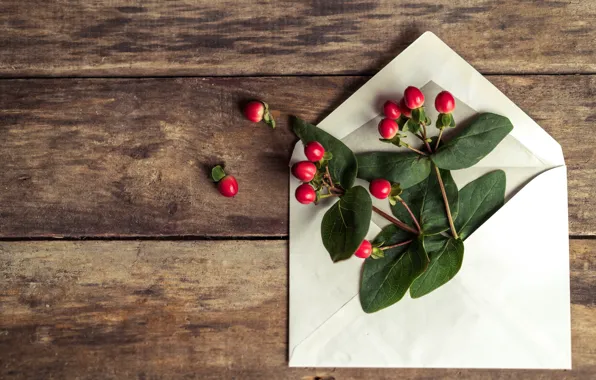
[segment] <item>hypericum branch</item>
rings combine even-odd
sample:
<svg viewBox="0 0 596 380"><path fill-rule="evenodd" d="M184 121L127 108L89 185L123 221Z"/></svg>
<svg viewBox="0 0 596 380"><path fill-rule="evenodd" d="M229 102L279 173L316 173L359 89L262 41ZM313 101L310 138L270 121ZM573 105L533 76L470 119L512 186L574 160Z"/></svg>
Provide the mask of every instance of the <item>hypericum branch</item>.
<svg viewBox="0 0 596 380"><path fill-rule="evenodd" d="M433 152L430 146L427 141L427 135L426 126L424 122L420 123L420 124L422 127L424 142L427 149L429 153L431 153Z"/></svg>
<svg viewBox="0 0 596 380"><path fill-rule="evenodd" d="M398 247L405 245L406 245L412 242L414 240L409 240L404 242L392 245L383 247L381 247L378 249L385 250L386 250Z"/></svg>
<svg viewBox="0 0 596 380"><path fill-rule="evenodd" d="M408 232L418 235L420 233L414 229L398 219L390 215L379 209L375 206L372 206L373 211L374 211L398 227Z"/></svg>
<svg viewBox="0 0 596 380"><path fill-rule="evenodd" d="M458 235L455 228L453 218L451 213L449 204L444 184L438 167L434 165L435 171L442 194L449 223L452 234L455 239L458 239Z"/></svg>
<svg viewBox="0 0 596 380"><path fill-rule="evenodd" d="M417 228L419 233L421 232L421 228L420 225L415 216L409 207L405 202L404 200L400 198L399 200L402 205L403 205L410 215Z"/></svg>

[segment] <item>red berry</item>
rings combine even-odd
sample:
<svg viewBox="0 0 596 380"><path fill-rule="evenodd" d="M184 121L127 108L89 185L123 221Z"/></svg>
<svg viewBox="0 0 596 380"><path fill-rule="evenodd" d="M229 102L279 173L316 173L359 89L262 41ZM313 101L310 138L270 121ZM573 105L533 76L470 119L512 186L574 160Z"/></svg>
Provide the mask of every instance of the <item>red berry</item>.
<svg viewBox="0 0 596 380"><path fill-rule="evenodd" d="M396 121L394 120L388 119L384 119L382 120L381 120L378 126L378 130L381 136L385 139L392 139L397 133L399 129L399 127Z"/></svg>
<svg viewBox="0 0 596 380"><path fill-rule="evenodd" d="M402 115L407 116L405 117L411 118L411 109L406 106L404 98L402 98L399 104L400 110Z"/></svg>
<svg viewBox="0 0 596 380"><path fill-rule="evenodd" d="M399 106L396 102L389 100L385 102L384 107L383 106L385 116L390 119L394 119L394 120L399 118L401 113L399 107Z"/></svg>
<svg viewBox="0 0 596 380"><path fill-rule="evenodd" d="M260 122L263 118L265 108L264 104L260 101L251 101L245 106L244 110L244 114L249 121L256 122Z"/></svg>
<svg viewBox="0 0 596 380"><path fill-rule="evenodd" d="M372 244L367 240L363 240L361 244L357 250L356 249L355 256L365 259L367 258L371 255L372 251Z"/></svg>
<svg viewBox="0 0 596 380"><path fill-rule="evenodd" d="M295 192L295 196L299 203L304 204L309 204L315 201L316 197L316 194L314 190L311 185L305 183L297 187Z"/></svg>
<svg viewBox="0 0 596 380"><path fill-rule="evenodd" d="M414 109L423 106L425 98L423 94L418 88L413 86L408 86L404 92L405 105L410 109Z"/></svg>
<svg viewBox="0 0 596 380"><path fill-rule="evenodd" d="M441 91L435 99L435 107L439 113L450 113L454 110L455 106L455 100L453 96L450 92L446 91Z"/></svg>
<svg viewBox="0 0 596 380"><path fill-rule="evenodd" d="M236 178L230 175L227 175L218 182L218 189L221 194L226 197L234 197L238 192L238 184Z"/></svg>
<svg viewBox="0 0 596 380"><path fill-rule="evenodd" d="M371 194L375 197L379 199L386 199L391 192L391 184L388 180L382 179L375 179L370 182L369 186L369 190Z"/></svg>
<svg viewBox="0 0 596 380"><path fill-rule="evenodd" d="M292 167L292 173L295 177L304 182L310 182L314 177L317 171L315 164L309 161L300 161L302 162L295 163Z"/></svg>
<svg viewBox="0 0 596 380"><path fill-rule="evenodd" d="M309 161L316 162L320 161L323 157L325 153L325 149L319 142L315 141L308 143L305 147L304 151L306 156Z"/></svg>

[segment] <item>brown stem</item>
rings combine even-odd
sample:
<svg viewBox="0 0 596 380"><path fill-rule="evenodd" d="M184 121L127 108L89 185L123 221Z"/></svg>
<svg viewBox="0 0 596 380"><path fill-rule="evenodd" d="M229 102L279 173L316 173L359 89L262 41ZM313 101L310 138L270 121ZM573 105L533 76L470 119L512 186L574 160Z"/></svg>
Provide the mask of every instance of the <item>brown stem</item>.
<svg viewBox="0 0 596 380"><path fill-rule="evenodd" d="M334 184L329 171L328 165L327 164L325 168L326 170L326 174L330 182L331 187L334 188L335 188Z"/></svg>
<svg viewBox="0 0 596 380"><path fill-rule="evenodd" d="M424 156L428 156L429 155L425 153L415 148L414 148L408 144L404 145L404 146L413 151L419 154Z"/></svg>
<svg viewBox="0 0 596 380"><path fill-rule="evenodd" d="M410 215L417 228L419 233L421 232L421 228L418 221L409 207L405 202L404 200L400 198L399 200L400 202L406 209Z"/></svg>
<svg viewBox="0 0 596 380"><path fill-rule="evenodd" d="M414 229L398 219L393 217L390 215L379 209L375 206L372 206L373 211L374 211L398 227L404 230L417 235L420 233Z"/></svg>
<svg viewBox="0 0 596 380"><path fill-rule="evenodd" d="M435 147L435 152L438 149L442 136L444 129L445 128L441 128L437 139Z"/></svg>
<svg viewBox="0 0 596 380"><path fill-rule="evenodd" d="M424 123L420 123L421 127L422 126L424 142L427 149L429 153L432 153L432 150L430 146L427 141L427 134L426 127Z"/></svg>
<svg viewBox="0 0 596 380"><path fill-rule="evenodd" d="M449 223L452 234L455 239L458 239L458 235L455 228L448 200L446 193L445 187L438 167L434 164L435 171L442 194Z"/></svg>
<svg viewBox="0 0 596 380"><path fill-rule="evenodd" d="M378 249L385 250L390 249L405 245L410 243L414 240L412 239L401 243L400 243L388 246L382 247L381 247Z"/></svg>

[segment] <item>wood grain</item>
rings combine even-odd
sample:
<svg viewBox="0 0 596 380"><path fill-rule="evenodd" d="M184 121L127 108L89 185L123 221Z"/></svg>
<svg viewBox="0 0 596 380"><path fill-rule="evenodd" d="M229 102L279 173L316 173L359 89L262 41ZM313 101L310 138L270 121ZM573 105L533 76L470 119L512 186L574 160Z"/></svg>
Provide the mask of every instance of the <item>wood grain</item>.
<svg viewBox="0 0 596 380"><path fill-rule="evenodd" d="M281 78L221 78L73 80L68 79L0 80L0 184L0 237L79 236L155 236L159 235L228 236L288 236L288 161L296 139L287 126L287 115L295 114L314 122L326 115L366 81L366 77L285 77ZM595 119L596 76L495 76L490 78L500 89L538 121L563 147L569 169L569 214L571 235L596 236L596 191L592 185L596 179L596 135L592 132ZM279 112L279 126L276 130L244 121L239 106L248 99L262 96ZM221 197L208 177L210 165L225 163L230 173L238 177L240 194L232 200Z"/></svg>
<svg viewBox="0 0 596 380"><path fill-rule="evenodd" d="M287 369L287 241L109 242L96 241L76 242L0 242L0 378L110 379L114 378L161 379L173 378L210 379L234 378L243 379L316 379L392 379L398 377L421 379L435 378L452 379L545 379L589 379L596 370L596 240L571 240L571 278L573 371L520 371L389 369Z"/></svg>
<svg viewBox="0 0 596 380"><path fill-rule="evenodd" d="M406 2L357 0L268 1L232 0L205 1L183 0L170 1L150 0L135 2L120 0L101 0L90 2L77 2L62 0L3 0L0 4L0 76L80 76L218 75L283 74L364 74L378 70L425 31L431 30L483 73L595 73L596 2L590 1L551 0L511 1L427 0Z"/></svg>

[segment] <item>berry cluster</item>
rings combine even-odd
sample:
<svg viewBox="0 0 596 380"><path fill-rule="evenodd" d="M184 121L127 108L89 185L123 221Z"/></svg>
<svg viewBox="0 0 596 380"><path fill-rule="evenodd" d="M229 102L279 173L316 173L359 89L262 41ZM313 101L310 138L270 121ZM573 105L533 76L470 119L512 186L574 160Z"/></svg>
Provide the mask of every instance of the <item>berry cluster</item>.
<svg viewBox="0 0 596 380"><path fill-rule="evenodd" d="M333 186L328 167L328 162L332 157L330 153L326 152L322 144L317 141L313 141L305 144L304 152L308 160L295 163L292 167L292 174L298 179L303 182L296 190L295 195L296 199L302 204L310 204L328 196L338 189ZM327 188L327 194L322 194L321 189Z"/></svg>

